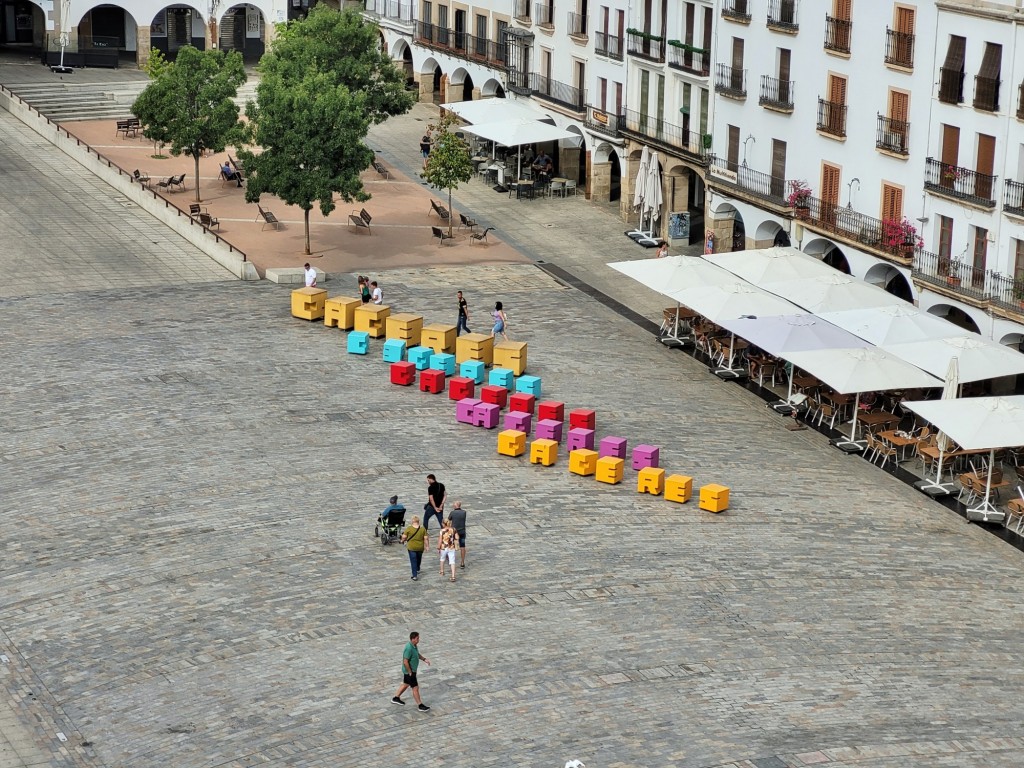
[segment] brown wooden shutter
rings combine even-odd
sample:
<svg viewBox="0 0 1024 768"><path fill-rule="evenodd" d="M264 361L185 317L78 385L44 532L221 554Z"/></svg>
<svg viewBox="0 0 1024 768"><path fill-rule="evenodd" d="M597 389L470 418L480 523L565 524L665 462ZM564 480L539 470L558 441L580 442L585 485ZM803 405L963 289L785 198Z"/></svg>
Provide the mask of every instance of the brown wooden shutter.
<svg viewBox="0 0 1024 768"><path fill-rule="evenodd" d="M883 182L881 218L884 220L902 220L903 216L903 189Z"/></svg>
<svg viewBox="0 0 1024 768"><path fill-rule="evenodd" d="M954 35L950 37L946 57L943 64L943 68L954 71L962 71L964 66L966 46L966 38Z"/></svg>
<svg viewBox="0 0 1024 768"><path fill-rule="evenodd" d="M786 142L773 138L772 145L771 188L771 193L777 197L782 197L785 193L786 160L787 148Z"/></svg>
<svg viewBox="0 0 1024 768"><path fill-rule="evenodd" d="M714 24L713 19L713 10L710 8L704 8L704 19L703 30L704 34L703 43L703 48L706 56L710 54L712 41L712 33Z"/></svg>
<svg viewBox="0 0 1024 768"><path fill-rule="evenodd" d="M909 108L909 94L905 92L891 90L889 96L889 116L891 120L903 123L908 122Z"/></svg>
<svg viewBox="0 0 1024 768"><path fill-rule="evenodd" d="M915 9L903 7L896 7L895 27L897 32L904 34L910 35L914 34L915 26Z"/></svg>
<svg viewBox="0 0 1024 768"><path fill-rule="evenodd" d="M985 47L985 51L980 69L977 76L984 78L994 80L999 80L1001 72L1001 60L1002 46L998 44L986 42Z"/></svg>
<svg viewBox="0 0 1024 768"><path fill-rule="evenodd" d="M846 78L834 75L830 75L829 88L830 97L829 99L833 104L842 105L846 105L847 86L847 82Z"/></svg>
<svg viewBox="0 0 1024 768"><path fill-rule="evenodd" d="M778 78L780 81L788 83L791 78L791 51L788 49L779 49L779 63Z"/></svg>
<svg viewBox="0 0 1024 768"><path fill-rule="evenodd" d="M693 3L687 3L685 16L686 20L685 25L685 33L684 42L689 45L693 44L694 35L695 13L695 7Z"/></svg>
<svg viewBox="0 0 1024 768"><path fill-rule="evenodd" d="M840 168L826 163L822 164L822 179L820 195L822 201L832 206L838 205L839 199L840 173L841 174Z"/></svg>
<svg viewBox="0 0 1024 768"><path fill-rule="evenodd" d="M740 131L738 126L728 125L727 163L730 170L735 171L738 169L739 157L739 147Z"/></svg>
<svg viewBox="0 0 1024 768"><path fill-rule="evenodd" d="M833 17L839 20L848 21L852 20L852 0L834 0L833 7Z"/></svg>
<svg viewBox="0 0 1024 768"><path fill-rule="evenodd" d="M995 137L978 133L978 143L976 171L983 174L992 175L994 167L995 141Z"/></svg>
<svg viewBox="0 0 1024 768"><path fill-rule="evenodd" d="M959 138L960 132L958 127L946 124L942 124L941 162L945 165L957 167L959 164Z"/></svg>
<svg viewBox="0 0 1024 768"><path fill-rule="evenodd" d="M742 71L744 58L744 40L741 38L735 38L734 36L732 47L732 67L734 71Z"/></svg>
<svg viewBox="0 0 1024 768"><path fill-rule="evenodd" d="M975 238L974 242L973 263L974 268L971 278L971 283L976 286L984 280L984 273L986 269L988 239L987 241L988 230L980 227L974 227Z"/></svg>

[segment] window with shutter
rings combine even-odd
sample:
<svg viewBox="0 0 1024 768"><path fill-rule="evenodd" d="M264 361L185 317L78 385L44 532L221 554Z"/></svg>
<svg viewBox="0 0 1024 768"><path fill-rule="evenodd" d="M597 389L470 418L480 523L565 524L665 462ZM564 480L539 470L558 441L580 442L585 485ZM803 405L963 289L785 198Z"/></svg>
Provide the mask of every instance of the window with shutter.
<svg viewBox="0 0 1024 768"><path fill-rule="evenodd" d="M821 201L835 207L839 202L839 196L840 176L841 172L839 167L823 162L822 166Z"/></svg>
<svg viewBox="0 0 1024 768"><path fill-rule="evenodd" d="M898 6L895 10L895 26L897 31L903 34L912 35L915 33L915 9L901 6Z"/></svg>
<svg viewBox="0 0 1024 768"><path fill-rule="evenodd" d="M999 108L999 96L1001 69L1001 61L1002 45L987 42L980 70L975 80L975 95L973 105L977 109L996 112Z"/></svg>
<svg viewBox="0 0 1024 768"><path fill-rule="evenodd" d="M771 194L776 197L783 197L785 193L786 162L787 146L786 142L775 139L772 140L772 163L771 178L770 182L771 186Z"/></svg>
<svg viewBox="0 0 1024 768"><path fill-rule="evenodd" d="M946 124L942 124L941 157L941 162L946 166L958 167L959 163L958 157L960 133L959 127Z"/></svg>
<svg viewBox="0 0 1024 768"><path fill-rule="evenodd" d="M1014 280L1018 283L1024 282L1024 240L1018 239L1014 239Z"/></svg>
<svg viewBox="0 0 1024 768"><path fill-rule="evenodd" d="M953 218L939 215L939 239L937 255L941 261L949 261L952 251L953 229Z"/></svg>
<svg viewBox="0 0 1024 768"><path fill-rule="evenodd" d="M992 199L994 180L993 176L995 148L995 137L983 134L977 134L977 154L974 192L976 196L988 200Z"/></svg>
<svg viewBox="0 0 1024 768"><path fill-rule="evenodd" d="M883 183L882 190L881 220L901 221L903 217L903 188L886 183Z"/></svg>
<svg viewBox="0 0 1024 768"><path fill-rule="evenodd" d="M739 128L736 126L728 125L727 161L728 169L734 172L738 170L739 164Z"/></svg>
<svg viewBox="0 0 1024 768"><path fill-rule="evenodd" d="M974 227L973 268L970 283L971 281L972 287L979 287L983 282L986 269L988 239L988 230L981 227Z"/></svg>
<svg viewBox="0 0 1024 768"><path fill-rule="evenodd" d="M960 104L963 100L964 65L966 49L966 38L953 35L949 41L946 57L940 70L939 98L942 102L952 104Z"/></svg>
<svg viewBox="0 0 1024 768"><path fill-rule="evenodd" d="M839 20L846 21L852 21L852 0L834 0L833 5L833 17Z"/></svg>

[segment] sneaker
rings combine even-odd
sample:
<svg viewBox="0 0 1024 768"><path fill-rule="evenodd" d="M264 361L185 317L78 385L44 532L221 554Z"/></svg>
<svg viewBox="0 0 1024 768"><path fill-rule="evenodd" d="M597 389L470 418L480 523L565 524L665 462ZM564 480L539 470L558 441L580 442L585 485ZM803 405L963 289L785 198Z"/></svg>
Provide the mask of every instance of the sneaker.
<svg viewBox="0 0 1024 768"><path fill-rule="evenodd" d="M418 577L414 575L414 576L411 577L411 580L416 581L418 580Z"/></svg>
<svg viewBox="0 0 1024 768"><path fill-rule="evenodd" d="M391 699L391 703L398 705L404 705L405 703L400 697L396 696Z"/></svg>
<svg viewBox="0 0 1024 768"><path fill-rule="evenodd" d="M420 704L418 707L418 711L422 712L426 712L430 710L430 707L424 704Z"/></svg>
<svg viewBox="0 0 1024 768"><path fill-rule="evenodd" d="M460 568L464 569L466 567L464 562L463 564L460 564Z"/></svg>

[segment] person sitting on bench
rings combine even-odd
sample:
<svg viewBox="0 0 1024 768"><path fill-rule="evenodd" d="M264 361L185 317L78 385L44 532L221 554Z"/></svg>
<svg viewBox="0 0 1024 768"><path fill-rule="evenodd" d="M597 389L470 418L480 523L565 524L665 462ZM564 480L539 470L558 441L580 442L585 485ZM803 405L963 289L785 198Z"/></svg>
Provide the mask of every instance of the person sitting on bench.
<svg viewBox="0 0 1024 768"><path fill-rule="evenodd" d="M221 168L221 173L224 179L229 181L233 180L237 182L237 187L243 187L242 180L239 174L235 172L229 162L225 161Z"/></svg>

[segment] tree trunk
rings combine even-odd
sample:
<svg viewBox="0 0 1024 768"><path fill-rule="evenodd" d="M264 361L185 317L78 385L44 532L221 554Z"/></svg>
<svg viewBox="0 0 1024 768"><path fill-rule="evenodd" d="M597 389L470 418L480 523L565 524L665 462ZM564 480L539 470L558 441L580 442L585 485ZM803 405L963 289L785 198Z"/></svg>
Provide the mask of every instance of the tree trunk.
<svg viewBox="0 0 1024 768"><path fill-rule="evenodd" d="M310 244L309 217L310 209L306 208L304 211L305 235L305 255L311 255Z"/></svg>
<svg viewBox="0 0 1024 768"><path fill-rule="evenodd" d="M197 203L201 202L200 187L199 162L199 153L193 154L195 169L195 199Z"/></svg>
<svg viewBox="0 0 1024 768"><path fill-rule="evenodd" d="M449 237L453 237L453 226L452 203L452 190L449 186L448 193L449 231L448 234Z"/></svg>

